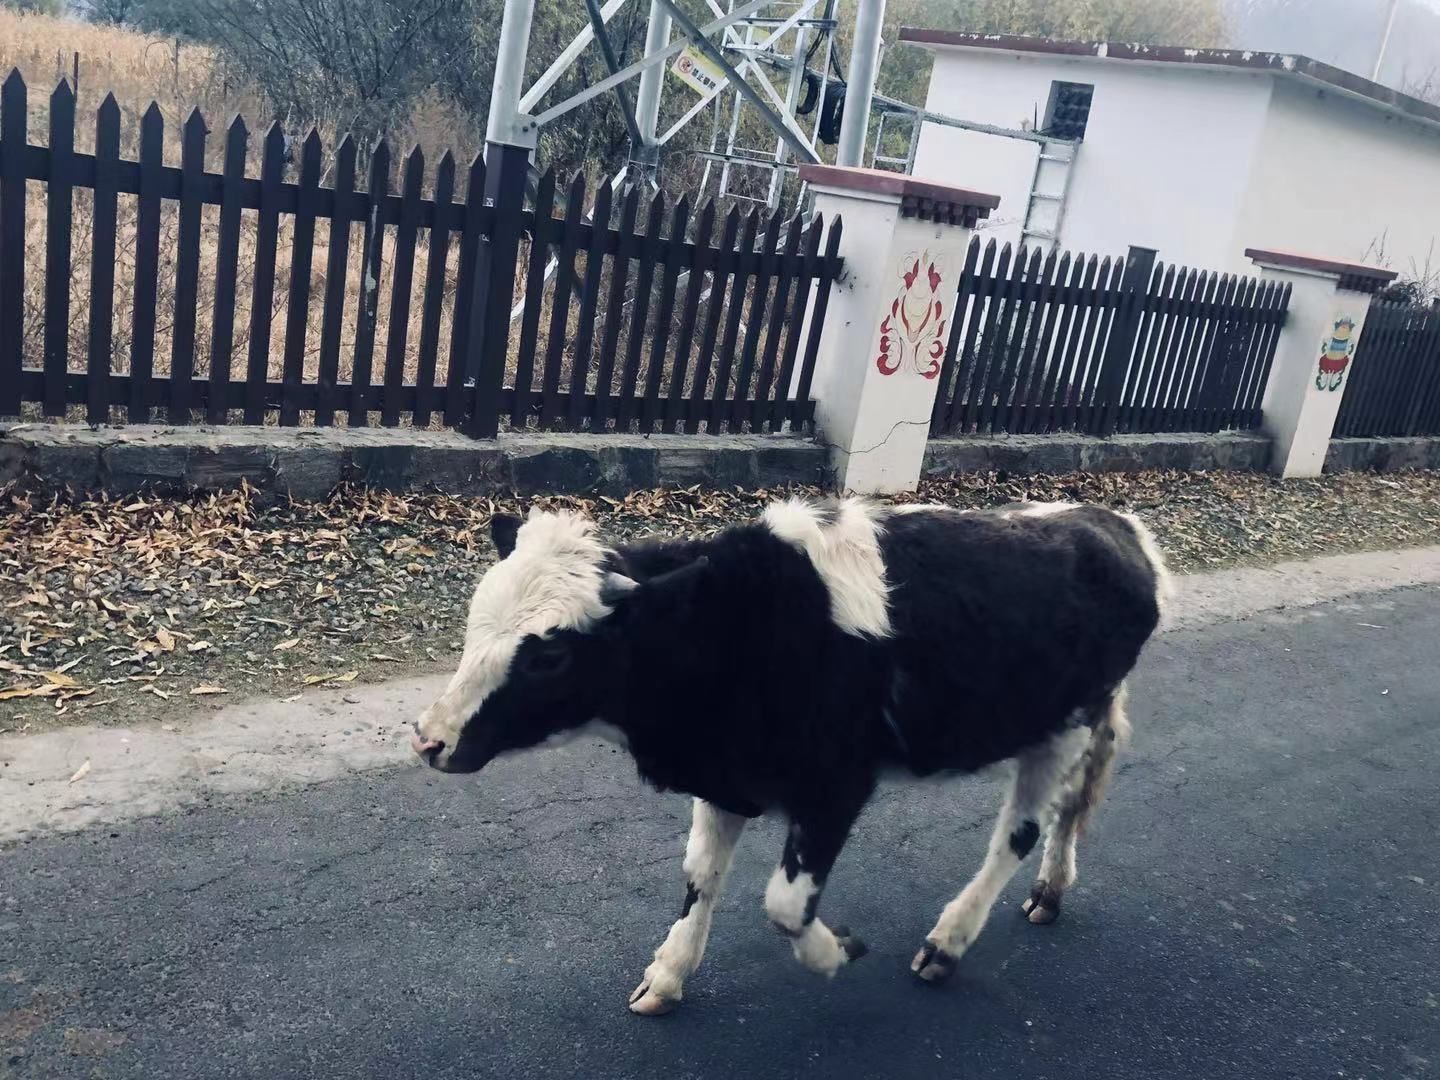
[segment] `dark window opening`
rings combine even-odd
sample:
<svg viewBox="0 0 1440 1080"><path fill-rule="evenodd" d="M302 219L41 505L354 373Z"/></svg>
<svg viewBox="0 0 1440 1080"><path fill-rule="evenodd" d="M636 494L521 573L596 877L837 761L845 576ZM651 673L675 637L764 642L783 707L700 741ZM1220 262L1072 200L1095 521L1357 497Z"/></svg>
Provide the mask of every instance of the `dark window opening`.
<svg viewBox="0 0 1440 1080"><path fill-rule="evenodd" d="M1094 90L1094 85L1056 81L1052 85L1043 133L1059 138L1084 139Z"/></svg>

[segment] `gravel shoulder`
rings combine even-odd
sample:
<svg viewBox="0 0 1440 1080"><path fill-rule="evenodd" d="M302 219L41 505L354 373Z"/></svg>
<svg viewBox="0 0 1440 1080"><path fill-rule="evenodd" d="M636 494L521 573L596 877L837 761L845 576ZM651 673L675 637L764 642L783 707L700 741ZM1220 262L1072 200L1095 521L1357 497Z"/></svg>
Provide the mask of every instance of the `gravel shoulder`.
<svg viewBox="0 0 1440 1080"><path fill-rule="evenodd" d="M755 515L783 491L645 491L620 500L556 496L525 501L457 498L435 493L404 495L345 488L323 502L262 502L249 491L181 497L45 498L13 488L0 492L0 732L37 732L70 725L180 720L244 696L291 702L309 690L335 691L341 702L358 685L445 671L458 654L468 593L490 557L485 528L493 512L536 506L582 508L612 538L707 532ZM1153 472L1032 477L974 474L925 482L917 494L900 498L974 508L1024 499L1068 499L1109 505L1136 512L1153 527L1177 572L1191 572L1344 552L1402 548L1440 542L1440 473L1350 474L1283 483L1261 474Z"/></svg>

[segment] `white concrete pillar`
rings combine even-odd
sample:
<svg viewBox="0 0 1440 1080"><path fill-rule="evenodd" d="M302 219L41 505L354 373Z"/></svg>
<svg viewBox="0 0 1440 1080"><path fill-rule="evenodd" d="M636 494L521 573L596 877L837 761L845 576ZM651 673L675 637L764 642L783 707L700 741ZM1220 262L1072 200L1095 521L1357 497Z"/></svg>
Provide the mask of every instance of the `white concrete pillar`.
<svg viewBox="0 0 1440 1080"><path fill-rule="evenodd" d="M1245 255L1259 266L1262 278L1288 284L1292 289L1286 322L1280 335L1262 403L1264 431L1273 438L1271 470L1286 478L1320 476L1356 347L1374 294L1396 277L1396 273L1359 264L1259 249L1247 249Z"/></svg>
<svg viewBox="0 0 1440 1080"><path fill-rule="evenodd" d="M974 225L1000 203L999 198L892 172L805 164L799 174L814 194L816 210L832 221L838 215L844 224L839 254L846 260L843 279L832 288L812 386L819 435L830 447L838 490L866 494L913 490L918 482L947 339L954 312L957 282Z"/></svg>

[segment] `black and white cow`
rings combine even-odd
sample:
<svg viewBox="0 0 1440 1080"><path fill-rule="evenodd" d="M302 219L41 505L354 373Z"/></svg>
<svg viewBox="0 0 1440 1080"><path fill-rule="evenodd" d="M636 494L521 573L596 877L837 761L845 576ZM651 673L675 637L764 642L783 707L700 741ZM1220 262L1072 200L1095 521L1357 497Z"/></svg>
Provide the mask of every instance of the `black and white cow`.
<svg viewBox="0 0 1440 1080"><path fill-rule="evenodd" d="M866 951L859 937L816 918L821 891L851 827L884 773L952 775L1013 759L1015 775L979 872L945 908L910 966L925 981L944 979L980 931L998 895L1043 835L1039 877L1023 909L1032 923L1052 922L1075 875L1076 835L1100 798L1118 744L1127 733L1124 681L1159 620L1167 579L1160 551L1139 521L1106 509L1059 504L1019 504L995 511L960 512L940 507L885 508L855 499L823 504L792 501L771 505L759 521L732 527L711 538L607 547L579 514L532 512L525 522L497 515L490 528L501 558L482 578L471 601L463 659L444 694L416 721L412 746L434 769L472 773L497 756L596 730L627 748L648 783L696 797L684 866L688 881L682 911L630 1000L634 1012L655 1015L673 1007L704 952L713 910L745 820L774 810L789 822L783 854L765 892L765 910L806 967L830 976Z"/></svg>

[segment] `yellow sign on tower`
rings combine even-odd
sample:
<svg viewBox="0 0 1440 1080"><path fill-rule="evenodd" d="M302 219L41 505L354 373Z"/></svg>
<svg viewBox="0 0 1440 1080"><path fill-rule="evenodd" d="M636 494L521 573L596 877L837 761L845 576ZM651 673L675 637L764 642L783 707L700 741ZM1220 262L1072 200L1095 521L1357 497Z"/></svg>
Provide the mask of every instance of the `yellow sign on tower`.
<svg viewBox="0 0 1440 1080"><path fill-rule="evenodd" d="M721 68L692 45L682 50L670 67L671 74L703 96L717 89L727 78Z"/></svg>

